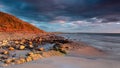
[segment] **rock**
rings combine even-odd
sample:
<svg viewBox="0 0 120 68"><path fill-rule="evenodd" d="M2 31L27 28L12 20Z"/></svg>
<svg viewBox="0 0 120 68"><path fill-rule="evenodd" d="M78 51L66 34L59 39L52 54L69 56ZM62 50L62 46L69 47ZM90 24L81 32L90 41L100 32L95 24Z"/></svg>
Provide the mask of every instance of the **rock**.
<svg viewBox="0 0 120 68"><path fill-rule="evenodd" d="M64 49L67 49L68 50L72 48L66 44L59 46Z"/></svg>
<svg viewBox="0 0 120 68"><path fill-rule="evenodd" d="M28 56L25 58L26 62L28 62L32 61L32 57Z"/></svg>
<svg viewBox="0 0 120 68"><path fill-rule="evenodd" d="M29 56L34 55L34 53L33 52L29 52L28 55Z"/></svg>
<svg viewBox="0 0 120 68"><path fill-rule="evenodd" d="M15 41L15 44L19 44L19 41Z"/></svg>
<svg viewBox="0 0 120 68"><path fill-rule="evenodd" d="M44 48L42 47L37 49L40 51L44 51Z"/></svg>
<svg viewBox="0 0 120 68"><path fill-rule="evenodd" d="M26 59L22 57L20 57L20 58L15 60L15 64L22 64L26 62Z"/></svg>
<svg viewBox="0 0 120 68"><path fill-rule="evenodd" d="M5 61L3 60L10 58L7 56L1 56L1 58L2 60L0 61Z"/></svg>
<svg viewBox="0 0 120 68"><path fill-rule="evenodd" d="M32 57L32 60L37 60L39 58L35 57Z"/></svg>
<svg viewBox="0 0 120 68"><path fill-rule="evenodd" d="M20 43L20 44L24 44L26 40L24 39L22 39Z"/></svg>
<svg viewBox="0 0 120 68"><path fill-rule="evenodd" d="M31 54L32 60L36 60L39 59L39 56L36 54L32 55Z"/></svg>
<svg viewBox="0 0 120 68"><path fill-rule="evenodd" d="M29 44L32 45L33 44L30 40Z"/></svg>
<svg viewBox="0 0 120 68"><path fill-rule="evenodd" d="M12 62L12 59L7 59L7 61L6 59L4 63L9 64Z"/></svg>
<svg viewBox="0 0 120 68"><path fill-rule="evenodd" d="M37 53L38 58L43 58L42 55L38 54Z"/></svg>
<svg viewBox="0 0 120 68"><path fill-rule="evenodd" d="M1 42L6 43L8 42L8 40L4 40Z"/></svg>
<svg viewBox="0 0 120 68"><path fill-rule="evenodd" d="M57 42L56 44L55 42L55 46L54 44L53 49L58 51L61 47L62 44Z"/></svg>
<svg viewBox="0 0 120 68"><path fill-rule="evenodd" d="M31 43L29 46L29 48L33 48L34 47Z"/></svg>
<svg viewBox="0 0 120 68"><path fill-rule="evenodd" d="M3 40L2 42L2 46L4 46L8 44L8 40Z"/></svg>
<svg viewBox="0 0 120 68"><path fill-rule="evenodd" d="M20 45L19 49L22 50L26 49L25 48L25 46L24 45Z"/></svg>
<svg viewBox="0 0 120 68"><path fill-rule="evenodd" d="M40 58L41 58L43 57L39 54L34 54L33 52L29 52L28 54L28 58L27 56L26 60L29 61L32 59L32 60L36 60Z"/></svg>
<svg viewBox="0 0 120 68"><path fill-rule="evenodd" d="M4 55L8 55L9 53L9 52L5 50L4 52L3 50L3 53Z"/></svg>
<svg viewBox="0 0 120 68"><path fill-rule="evenodd" d="M12 61L10 62L15 62L16 58L12 58Z"/></svg>
<svg viewBox="0 0 120 68"><path fill-rule="evenodd" d="M42 43L43 39L41 38L39 39L40 45Z"/></svg>
<svg viewBox="0 0 120 68"><path fill-rule="evenodd" d="M61 48L60 51L62 53L67 54L68 52L69 51L64 48Z"/></svg>
<svg viewBox="0 0 120 68"><path fill-rule="evenodd" d="M12 51L13 50L15 49L12 47L7 48Z"/></svg>
<svg viewBox="0 0 120 68"><path fill-rule="evenodd" d="M2 47L3 46L7 45L7 43L2 43Z"/></svg>
<svg viewBox="0 0 120 68"><path fill-rule="evenodd" d="M15 64L21 64L21 61L17 59L16 61L15 59Z"/></svg>
<svg viewBox="0 0 120 68"><path fill-rule="evenodd" d="M22 62L20 63L25 63L27 61L23 58L18 59Z"/></svg>

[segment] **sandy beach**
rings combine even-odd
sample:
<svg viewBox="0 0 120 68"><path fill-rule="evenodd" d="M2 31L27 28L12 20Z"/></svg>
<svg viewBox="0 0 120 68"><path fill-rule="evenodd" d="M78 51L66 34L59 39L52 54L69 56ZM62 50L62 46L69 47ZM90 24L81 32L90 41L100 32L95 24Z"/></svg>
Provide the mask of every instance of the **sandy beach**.
<svg viewBox="0 0 120 68"><path fill-rule="evenodd" d="M43 52L40 51L40 55L44 57L42 58L37 58L37 60L35 60L28 62L18 64L10 62L13 64L3 64L5 65L0 68L34 68L32 67L39 68L119 68L120 66L120 61L116 58L115 60L115 56L113 60L111 57L113 56L104 51L98 48L94 47L82 42L77 42L73 41L67 42L68 41L63 38L58 36L47 34L49 35L45 34L47 35L42 35L40 36L44 39L45 39L47 40L43 42L48 43L46 44L40 45L42 44L36 44L40 46L49 49L46 51L41 51ZM9 51L11 55L14 54L16 54L16 57L14 58L19 58L21 54L22 55L26 57L25 55L31 51L30 49L26 47L26 49L22 50L17 50L17 49L13 51ZM68 50L64 52L67 54L62 55L61 56L59 52L56 52L54 51L48 50L54 46L54 45L59 48L61 48L61 47L66 50ZM35 52L39 51L37 50L34 49L37 47L33 48L33 50L35 50ZM56 46L55 42L60 42L58 43L60 44L56 43L58 44ZM27 41L23 44L25 45L27 42ZM35 39L40 39L38 38L32 38ZM36 42L32 44L38 43L39 42ZM55 39L56 39L56 41L52 41ZM42 54L41 53L45 53L44 55ZM35 58L37 57L33 57L33 59ZM50 43L53 42L53 44ZM35 53L35 54L39 54L37 53ZM53 37L52 39L50 38ZM28 41L30 42L29 39ZM3 49L5 50L4 47ZM64 42L66 43L63 43Z"/></svg>
<svg viewBox="0 0 120 68"><path fill-rule="evenodd" d="M65 56L63 57L51 57L43 59L42 59L35 61L30 62L25 64L17 65L9 66L4 68L34 68L32 67L39 68L119 68L120 67L119 63L120 65L120 62L118 61L111 60L99 59L94 59L96 58L92 59L90 58L86 58L74 57Z"/></svg>
<svg viewBox="0 0 120 68"><path fill-rule="evenodd" d="M27 34L23 36L22 35L21 39L19 34L17 34L19 37L19 41L18 41L20 45L15 46L14 49L9 51L10 55L7 59L16 58L15 61L20 59L20 57L21 55L25 57L29 57L31 55L27 56L25 55L28 54L33 51L34 55L38 55L42 57L39 57L39 58L35 56L32 57L33 60L27 61L20 63L12 62L5 64L1 62L1 64L3 64L4 65L0 67L3 68L34 68L32 67L39 68L72 68L119 68L120 66L120 62L119 58L114 58L116 57L112 55L114 54L109 54L105 51L95 47L79 41L68 40L64 38L61 36L57 36L53 34L41 34L41 36L36 38L34 35L30 35L26 36ZM24 43L21 44L26 46L26 48L22 50L18 49L15 48L21 45L20 41L24 40ZM15 42L14 40L12 41L9 40L7 44L7 46L8 46L12 44L9 42L13 42L11 47L14 47L12 46L17 44ZM34 44L34 48L32 48L32 50L27 46L31 45L26 43L31 42ZM6 38L8 36L13 37L11 36L15 36L11 39L15 39L15 37L18 38L14 35L16 34L10 35L8 33L4 36L3 37ZM41 47L45 48L45 51L40 51L35 49L39 47ZM41 37L42 39L46 40L41 42L43 42L43 44L38 43L41 41L38 41ZM10 48L6 49L6 46L3 46L1 51L6 50L10 50L8 49ZM22 39L22 37L26 37L26 40ZM14 55L14 54L16 54L16 56L14 57L10 57ZM4 55L1 54L1 56L6 56L8 56L4 54ZM56 51L53 50L56 49L58 48L58 50ZM66 53L64 54L62 56L62 53ZM34 40L29 40L29 39L33 39ZM50 49L51 47L52 49L52 50ZM3 60L2 57L1 59ZM0 36L2 37L2 35ZM60 51L59 49L60 47ZM36 46L37 45L39 46Z"/></svg>

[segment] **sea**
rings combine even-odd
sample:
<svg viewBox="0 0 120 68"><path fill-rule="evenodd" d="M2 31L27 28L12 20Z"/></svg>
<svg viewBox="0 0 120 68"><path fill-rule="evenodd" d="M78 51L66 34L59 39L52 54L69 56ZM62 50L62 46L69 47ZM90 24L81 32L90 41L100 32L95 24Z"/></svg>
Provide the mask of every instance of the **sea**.
<svg viewBox="0 0 120 68"><path fill-rule="evenodd" d="M79 42L83 42L89 45L90 46L92 46L102 50L108 54L112 56L109 56L115 59L119 59L120 57L120 35L118 32L117 34L113 33L61 33L63 34L59 34L59 36L62 36L66 38L67 39L69 39L73 41Z"/></svg>

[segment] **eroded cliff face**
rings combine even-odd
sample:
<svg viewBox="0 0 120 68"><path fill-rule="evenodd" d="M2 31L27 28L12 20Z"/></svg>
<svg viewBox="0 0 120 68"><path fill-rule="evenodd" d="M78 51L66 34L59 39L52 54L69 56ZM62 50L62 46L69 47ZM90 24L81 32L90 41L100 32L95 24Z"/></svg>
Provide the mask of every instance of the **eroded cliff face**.
<svg viewBox="0 0 120 68"><path fill-rule="evenodd" d="M2 12L0 12L0 32L21 32L34 33L44 33L46 32L28 23L23 21L12 15Z"/></svg>

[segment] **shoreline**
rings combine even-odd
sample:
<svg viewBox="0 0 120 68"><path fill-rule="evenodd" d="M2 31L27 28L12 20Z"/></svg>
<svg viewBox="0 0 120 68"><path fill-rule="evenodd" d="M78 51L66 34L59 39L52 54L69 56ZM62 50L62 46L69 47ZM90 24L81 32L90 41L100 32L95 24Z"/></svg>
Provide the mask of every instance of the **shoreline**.
<svg viewBox="0 0 120 68"><path fill-rule="evenodd" d="M61 61L60 62L60 65L65 64L63 63L62 62L63 59L63 62L69 63L69 60L70 61L75 61L70 63L70 65L71 63L74 67L73 63L76 62L76 58L77 59L81 59L85 58L83 59L88 59L88 61L91 60L95 60L99 58L105 57L107 54L104 52L94 47L93 47L81 42L76 42L66 39L63 37L54 35L54 34L48 34L43 35L39 36L41 37L37 37L30 39L25 39L13 40L8 42L7 41L7 46L9 42L10 43L10 45L9 47L4 46L3 45L3 50L8 50L10 46L14 48L13 50L7 51L11 53L9 54L13 56L14 56L14 53L17 59L14 59L14 61L18 60L19 62L16 63L16 62L11 62L11 61L6 63L6 61L3 62L5 62L5 66L4 64L1 66L5 67L9 68L9 67L11 68L11 66L16 67L15 63L16 64L17 64L18 68L19 68L19 64L25 66L23 67L28 67L27 63L31 63L31 67L33 65L33 66L37 64L33 64L32 63L32 62L38 61L46 59L53 61L56 63L59 63L59 62L55 62L57 61ZM22 45L25 45L25 48L21 50L20 51L19 47ZM31 57L31 53L33 55L32 59L28 58L30 59L26 60L28 57ZM14 47L13 45L16 45L16 40L17 42L17 46L18 48ZM31 44L35 47L32 47L32 50L29 45ZM38 63L38 68L41 67L41 64ZM53 68L56 64L53 64L53 67L51 65L51 68ZM71 60L72 59L69 59L73 57L75 60ZM53 58L51 57L56 57L55 56L59 58ZM13 42L12 46L11 45L11 43L10 42ZM80 65L77 65L78 67L75 68L79 68L79 66ZM62 68L58 66L59 67L55 67L56 68ZM48 68L50 66L48 65L49 66L44 68ZM44 49L47 48L48 48L48 50ZM10 56L9 57L7 58L8 60ZM7 55L6 53L5 57ZM79 62L82 63L82 61ZM42 66L44 67L44 64ZM50 47L47 46L49 45ZM39 46L39 51L38 49ZM65 55L67 56L62 56ZM22 54L22 58L21 56ZM26 56L27 54L28 56ZM22 59L22 63L21 61ZM38 56L40 57L37 57ZM83 63L84 65L84 62ZM4 48L5 47L5 49Z"/></svg>

